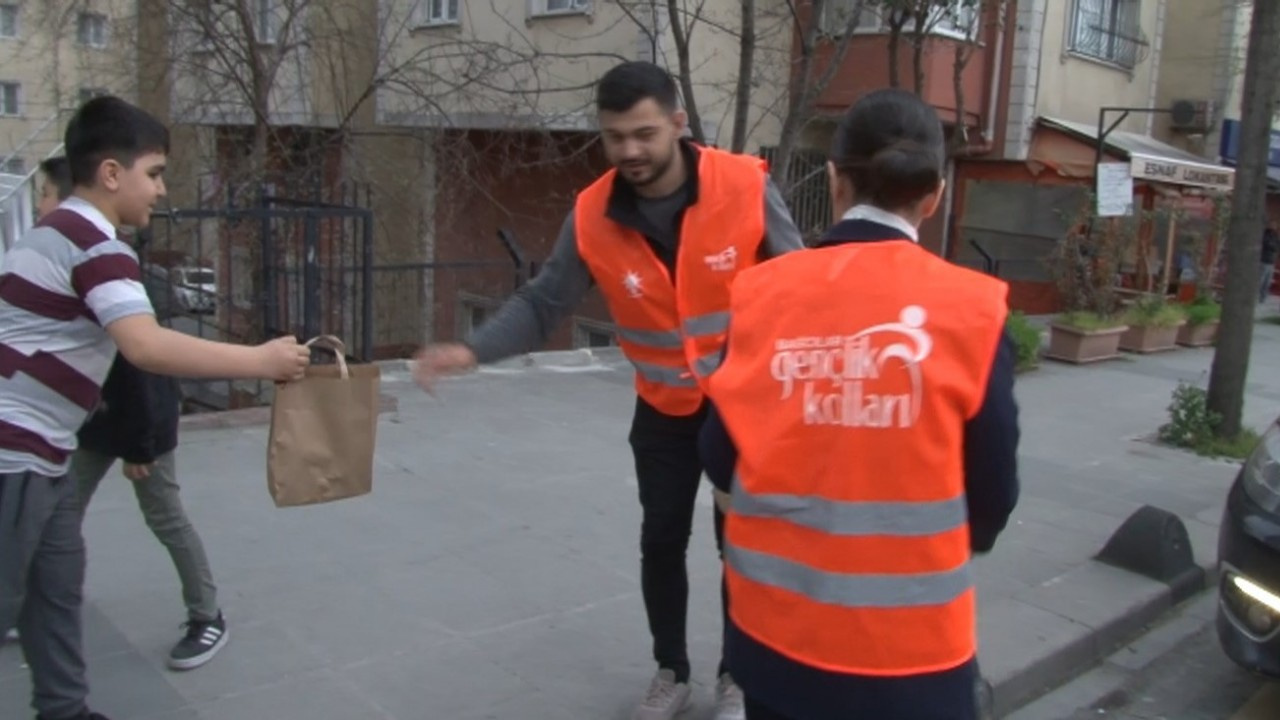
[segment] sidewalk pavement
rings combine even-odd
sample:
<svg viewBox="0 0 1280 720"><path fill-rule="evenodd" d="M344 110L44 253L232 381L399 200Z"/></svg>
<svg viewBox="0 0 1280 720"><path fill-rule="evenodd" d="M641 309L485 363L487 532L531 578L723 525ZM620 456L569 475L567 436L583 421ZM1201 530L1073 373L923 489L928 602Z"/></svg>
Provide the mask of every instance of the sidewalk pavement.
<svg viewBox="0 0 1280 720"><path fill-rule="evenodd" d="M179 456L186 505L210 555L232 633L228 647L208 666L182 675L164 670L164 658L184 619L176 577L167 556L143 524L125 479L104 483L85 520L89 557L85 612L93 707L114 717L136 720L623 720L646 686L653 671L638 578L638 500L626 436L634 400L630 375L616 353L534 355L443 384L437 400L417 391L402 368L388 368L383 391L398 401L381 421L374 493L362 499L277 511L269 500L264 477L266 427L258 423L186 430ZM1199 563L1213 562L1216 527L1235 466L1150 444L1178 379L1203 382L1213 351L1184 349L1083 367L1048 364L1018 380L1023 429L1021 503L992 555L978 559L982 669L995 686L997 708L1008 711L1109 653L1170 607L1165 585L1090 560L1127 516L1146 503L1177 513L1187 524ZM709 718L719 640L718 569L711 529L711 497L704 487L690 551L690 641L697 706L685 719ZM1280 326L1256 326L1247 421L1260 428L1280 410ZM28 718L29 679L16 647L0 647L0 718Z"/></svg>

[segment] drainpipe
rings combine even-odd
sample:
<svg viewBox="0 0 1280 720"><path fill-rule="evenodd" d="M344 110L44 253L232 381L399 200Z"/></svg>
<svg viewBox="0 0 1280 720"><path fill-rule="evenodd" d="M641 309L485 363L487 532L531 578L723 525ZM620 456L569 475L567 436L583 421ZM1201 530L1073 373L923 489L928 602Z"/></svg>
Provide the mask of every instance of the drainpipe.
<svg viewBox="0 0 1280 720"><path fill-rule="evenodd" d="M950 239L953 222L952 213L955 188L955 173L956 159L954 158L948 161L946 168L946 184L944 194L944 200L942 238L939 256L944 260L948 259Z"/></svg>
<svg viewBox="0 0 1280 720"><path fill-rule="evenodd" d="M1001 3L1002 16L999 20L992 74L991 77L986 127L983 134L987 143L994 145L994 128L997 112L997 105L1000 93L1000 83L1003 67L1003 46L1009 13L1008 3Z"/></svg>

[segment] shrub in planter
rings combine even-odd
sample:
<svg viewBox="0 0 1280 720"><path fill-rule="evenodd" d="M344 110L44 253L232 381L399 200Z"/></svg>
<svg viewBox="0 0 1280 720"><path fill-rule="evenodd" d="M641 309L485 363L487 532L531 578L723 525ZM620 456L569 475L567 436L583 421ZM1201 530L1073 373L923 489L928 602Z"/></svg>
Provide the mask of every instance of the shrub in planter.
<svg viewBox="0 0 1280 720"><path fill-rule="evenodd" d="M1185 306L1186 322L1180 329L1177 336L1177 343L1184 346L1197 347L1212 345L1215 341L1221 314L1221 306L1209 297L1201 295Z"/></svg>
<svg viewBox="0 0 1280 720"><path fill-rule="evenodd" d="M1126 329L1122 319L1117 317L1118 303L1115 285L1124 251L1136 236L1137 223L1131 218L1101 218L1095 216L1094 196L1090 192L1071 223L1069 230L1050 255L1050 267L1060 294L1068 311L1054 320L1050 327L1049 347L1045 356L1077 364L1118 357L1120 336Z"/></svg>
<svg viewBox="0 0 1280 720"><path fill-rule="evenodd" d="M1175 348L1179 329L1186 321L1185 312L1182 307L1164 302L1163 298L1157 296L1142 299L1130 306L1123 317L1128 329L1121 335L1120 348L1127 351L1143 353L1167 350Z"/></svg>
<svg viewBox="0 0 1280 720"><path fill-rule="evenodd" d="M1051 325L1050 340L1046 357L1079 364L1111 359L1119 356L1120 338L1127 328L1121 319L1111 315L1106 316L1086 311L1074 311L1058 316Z"/></svg>
<svg viewBox="0 0 1280 720"><path fill-rule="evenodd" d="M1013 311L1008 316L1006 322L1006 330L1014 343L1016 351L1016 364L1015 368L1017 372L1024 372L1038 367L1041 347L1041 331L1026 318L1025 314L1019 311Z"/></svg>

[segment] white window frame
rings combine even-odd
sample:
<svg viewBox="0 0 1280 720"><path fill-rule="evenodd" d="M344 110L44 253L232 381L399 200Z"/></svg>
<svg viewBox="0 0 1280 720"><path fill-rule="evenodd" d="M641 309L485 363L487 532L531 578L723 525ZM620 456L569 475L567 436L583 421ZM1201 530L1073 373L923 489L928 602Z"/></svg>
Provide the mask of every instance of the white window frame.
<svg viewBox="0 0 1280 720"><path fill-rule="evenodd" d="M578 349L585 349L605 347L618 347L616 332L616 327L612 324L586 318L575 317L573 328L573 348ZM609 336L609 342L607 346L592 345L589 341L590 333Z"/></svg>
<svg viewBox="0 0 1280 720"><path fill-rule="evenodd" d="M108 19L105 14L86 11L81 11L77 17L77 43L83 47L87 47L95 49L103 49L107 47L109 34ZM101 33L95 33L95 29L99 29Z"/></svg>
<svg viewBox="0 0 1280 720"><path fill-rule="evenodd" d="M1124 56L1119 49L1127 42L1132 42L1137 46L1138 40L1115 39L1141 32L1142 10L1142 0L1071 0L1068 21L1067 52L1073 55L1128 71L1133 71L1140 62L1135 51L1132 59ZM1087 25L1096 15L1100 24L1096 30ZM1090 30L1097 36L1096 44L1090 40ZM1111 51L1105 50L1110 45Z"/></svg>
<svg viewBox="0 0 1280 720"><path fill-rule="evenodd" d="M951 8L932 7L933 16L927 24L929 35L969 41L977 39L982 21L977 12L982 8L964 6L964 0L954 0ZM853 34L884 34L889 32L887 11L881 6L864 2L859 22ZM859 0L829 0L824 9L820 29L829 34L840 34L847 24L847 8ZM909 20L902 32L910 32L914 22Z"/></svg>
<svg viewBox="0 0 1280 720"><path fill-rule="evenodd" d="M413 26L418 28L427 27L434 27L459 25L462 0L416 0L413 10L412 21Z"/></svg>
<svg viewBox="0 0 1280 720"><path fill-rule="evenodd" d="M500 300L460 290L457 295L455 337L461 339L468 337L476 328L473 322L473 310L484 310L486 319L499 309L502 304Z"/></svg>
<svg viewBox="0 0 1280 720"><path fill-rule="evenodd" d="M4 81L0 83L0 117L20 117L22 114L22 103L23 99L22 84L15 81ZM9 88L13 88L14 107L11 113L7 105L7 97Z"/></svg>
<svg viewBox="0 0 1280 720"><path fill-rule="evenodd" d="M592 4L593 0L529 0L529 16L534 17L551 17L581 15L590 15L593 10ZM561 7L552 7L552 3L563 6Z"/></svg>
<svg viewBox="0 0 1280 720"><path fill-rule="evenodd" d="M20 21L21 13L20 6L13 3L0 3L0 17L4 14L10 14L12 22L12 30L8 33L4 33L4 25L0 21L0 39L15 39L20 37L21 31Z"/></svg>

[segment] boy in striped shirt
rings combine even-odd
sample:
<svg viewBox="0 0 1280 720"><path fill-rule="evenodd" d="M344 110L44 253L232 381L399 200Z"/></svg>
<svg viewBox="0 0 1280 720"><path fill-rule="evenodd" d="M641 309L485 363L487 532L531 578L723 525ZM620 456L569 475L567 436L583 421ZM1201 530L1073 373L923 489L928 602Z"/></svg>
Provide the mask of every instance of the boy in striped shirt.
<svg viewBox="0 0 1280 720"><path fill-rule="evenodd" d="M33 684L33 706L40 720L107 720L88 710L80 615L85 561L77 488L65 475L78 431L99 400L101 388L118 349L133 365L154 373L192 377L261 378L285 381L302 377L310 352L290 336L252 347L212 342L159 327L141 281L136 254L115 235L119 227L145 228L154 205L165 195L163 175L169 142L168 130L148 113L110 95L89 100L69 122L64 141L76 193L38 223L0 260L0 632L17 625Z"/></svg>

